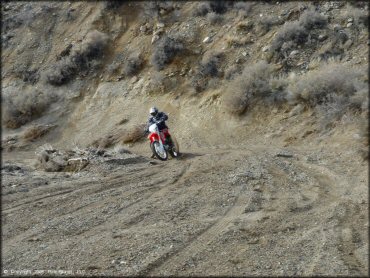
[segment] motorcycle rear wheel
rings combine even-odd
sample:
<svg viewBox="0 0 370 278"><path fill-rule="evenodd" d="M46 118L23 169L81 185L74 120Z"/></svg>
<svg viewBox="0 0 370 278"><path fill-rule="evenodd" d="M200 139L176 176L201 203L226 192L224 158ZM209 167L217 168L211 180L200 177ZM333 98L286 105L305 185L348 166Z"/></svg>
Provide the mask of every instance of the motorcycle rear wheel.
<svg viewBox="0 0 370 278"><path fill-rule="evenodd" d="M173 144L172 148L169 151L170 154L172 158L176 158L179 157L180 153L179 151L179 147L177 141L173 136L172 139Z"/></svg>
<svg viewBox="0 0 370 278"><path fill-rule="evenodd" d="M167 152L163 147L162 152L160 145L158 141L155 141L150 144L153 153L158 159L164 161L168 159L168 154Z"/></svg>

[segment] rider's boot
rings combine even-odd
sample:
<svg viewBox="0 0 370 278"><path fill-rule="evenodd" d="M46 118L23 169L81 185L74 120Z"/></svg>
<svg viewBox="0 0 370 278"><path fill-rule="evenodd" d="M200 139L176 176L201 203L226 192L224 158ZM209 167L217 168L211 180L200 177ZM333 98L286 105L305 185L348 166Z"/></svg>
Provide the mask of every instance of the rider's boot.
<svg viewBox="0 0 370 278"><path fill-rule="evenodd" d="M171 137L169 134L166 138L165 143L171 148L173 146L173 142Z"/></svg>

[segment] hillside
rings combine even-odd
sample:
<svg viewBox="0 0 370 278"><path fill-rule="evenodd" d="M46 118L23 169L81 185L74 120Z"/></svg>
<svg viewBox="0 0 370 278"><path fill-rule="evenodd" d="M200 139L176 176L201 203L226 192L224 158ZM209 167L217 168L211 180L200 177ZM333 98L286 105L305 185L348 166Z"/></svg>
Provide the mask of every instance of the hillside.
<svg viewBox="0 0 370 278"><path fill-rule="evenodd" d="M228 275L241 276L264 275L330 275L363 276L368 273L368 73L369 43L367 2L234 2L222 1L200 2L118 2L23 2L2 2L2 213L3 271L18 270L50 270L48 275L71 270L73 275ZM142 128L153 105L168 114L170 131L180 144L181 157L163 162L149 157L152 153Z"/></svg>

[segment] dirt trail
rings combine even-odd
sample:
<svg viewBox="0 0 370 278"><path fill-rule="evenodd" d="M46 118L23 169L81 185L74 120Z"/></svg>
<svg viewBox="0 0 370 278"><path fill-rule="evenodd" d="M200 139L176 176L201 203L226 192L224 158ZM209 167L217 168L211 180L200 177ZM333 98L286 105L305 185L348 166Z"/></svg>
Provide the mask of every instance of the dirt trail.
<svg viewBox="0 0 370 278"><path fill-rule="evenodd" d="M276 156L277 148L255 145L237 149L202 149L186 153L179 159L165 162L155 161L139 156L135 163L121 163L106 165L94 165L82 172L71 174L59 173L25 172L23 176L5 174L3 187L8 188L17 183L13 191L5 191L3 198L3 241L4 269L64 269L85 270L85 273L104 275L252 275L303 275L344 273L348 275L366 275L368 268L366 257L368 244L366 230L367 204L351 198L350 191L353 180L319 163L307 160L309 152L295 152L292 158ZM28 185L26 191L16 190L22 184Z"/></svg>

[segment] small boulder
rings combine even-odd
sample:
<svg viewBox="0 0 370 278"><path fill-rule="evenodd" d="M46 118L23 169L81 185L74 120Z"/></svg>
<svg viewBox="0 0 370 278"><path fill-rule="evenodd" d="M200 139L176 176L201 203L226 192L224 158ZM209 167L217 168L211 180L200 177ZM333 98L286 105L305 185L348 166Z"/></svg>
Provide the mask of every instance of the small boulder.
<svg viewBox="0 0 370 278"><path fill-rule="evenodd" d="M211 38L209 36L207 37L203 40L203 43L207 43L211 42Z"/></svg>
<svg viewBox="0 0 370 278"><path fill-rule="evenodd" d="M269 46L266 46L262 48L263 53L264 52L267 52L269 50Z"/></svg>
<svg viewBox="0 0 370 278"><path fill-rule="evenodd" d="M289 57L293 57L297 55L298 53L299 55L299 51L298 50L294 50L290 53Z"/></svg>

